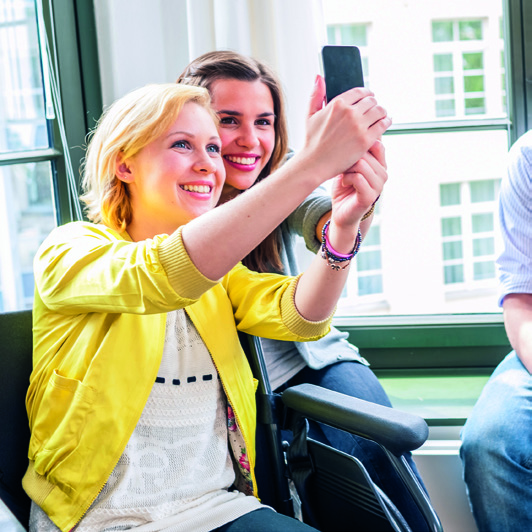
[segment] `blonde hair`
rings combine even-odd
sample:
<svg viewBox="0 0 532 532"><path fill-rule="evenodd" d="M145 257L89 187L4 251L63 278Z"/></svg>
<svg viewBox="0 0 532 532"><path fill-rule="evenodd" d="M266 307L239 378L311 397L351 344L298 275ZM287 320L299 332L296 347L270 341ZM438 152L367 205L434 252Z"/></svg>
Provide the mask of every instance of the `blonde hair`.
<svg viewBox="0 0 532 532"><path fill-rule="evenodd" d="M80 198L85 204L87 218L96 223L102 223L115 230L124 231L131 220L132 215L131 206L127 185L116 177L115 170L119 157L126 160L132 157L148 144L166 132L178 116L186 103L193 102L208 110L218 125L218 118L210 106L210 96L206 89L194 86L172 84L151 84L130 92L115 102L104 112L90 138L83 167L82 188L84 193Z"/></svg>

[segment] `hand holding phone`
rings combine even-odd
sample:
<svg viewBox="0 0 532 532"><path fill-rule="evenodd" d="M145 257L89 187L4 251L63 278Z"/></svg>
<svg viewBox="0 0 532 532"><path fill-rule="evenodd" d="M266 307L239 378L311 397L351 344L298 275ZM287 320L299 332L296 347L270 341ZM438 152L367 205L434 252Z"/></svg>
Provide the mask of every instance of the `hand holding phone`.
<svg viewBox="0 0 532 532"><path fill-rule="evenodd" d="M322 47L322 59L326 89L326 96L327 102L330 102L334 97L355 87L363 87L364 85L361 57L359 48L355 46L331 45L327 45Z"/></svg>

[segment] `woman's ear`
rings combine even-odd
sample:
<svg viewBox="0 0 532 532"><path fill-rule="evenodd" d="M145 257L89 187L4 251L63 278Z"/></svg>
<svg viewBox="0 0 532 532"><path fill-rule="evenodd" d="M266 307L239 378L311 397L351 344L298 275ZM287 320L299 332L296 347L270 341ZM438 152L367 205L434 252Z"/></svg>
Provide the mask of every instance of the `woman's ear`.
<svg viewBox="0 0 532 532"><path fill-rule="evenodd" d="M133 174L127 161L124 159L122 154L119 154L116 160L115 165L115 174L118 179L126 183L131 183L133 180Z"/></svg>

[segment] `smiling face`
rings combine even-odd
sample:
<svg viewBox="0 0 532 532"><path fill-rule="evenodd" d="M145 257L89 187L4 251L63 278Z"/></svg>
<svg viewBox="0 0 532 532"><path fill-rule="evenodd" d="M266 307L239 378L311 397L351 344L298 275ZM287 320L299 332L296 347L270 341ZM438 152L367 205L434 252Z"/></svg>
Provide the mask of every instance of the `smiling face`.
<svg viewBox="0 0 532 532"><path fill-rule="evenodd" d="M222 195L222 202L228 200L240 191L248 189L255 183L261 172L272 156L275 144L275 123L274 102L269 88L262 81L241 81L233 79L221 79L212 83L210 90L212 98L212 104L220 119L220 126L219 131L222 142L222 154L226 172L226 180Z"/></svg>
<svg viewBox="0 0 532 532"><path fill-rule="evenodd" d="M221 143L216 126L209 112L198 104L189 102L185 104L176 120L165 133L148 144L129 160L117 162L116 176L128 185L133 213L132 220L126 229L133 239L138 240L164 233L171 234L180 226L214 208L218 201L223 185L225 173L221 153Z"/></svg>

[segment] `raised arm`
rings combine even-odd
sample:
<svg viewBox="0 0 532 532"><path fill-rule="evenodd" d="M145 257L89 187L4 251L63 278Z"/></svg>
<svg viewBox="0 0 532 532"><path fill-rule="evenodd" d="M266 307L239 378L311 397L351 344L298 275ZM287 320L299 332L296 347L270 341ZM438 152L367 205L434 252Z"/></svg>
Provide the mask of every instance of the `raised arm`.
<svg viewBox="0 0 532 532"><path fill-rule="evenodd" d="M391 122L383 108L379 106L370 91L358 88L347 92L308 118L307 137L302 150L267 179L232 201L188 223L182 230L183 241L192 260L200 272L210 279L219 279L260 242L292 212L318 185L349 168L362 157L389 126Z"/></svg>
<svg viewBox="0 0 532 532"><path fill-rule="evenodd" d="M359 168L363 172L357 172L355 166L352 172L346 173L334 179L331 193L333 204L330 223L327 229L327 252L333 249L333 255L348 256L358 249L362 239L361 223L364 216L381 193L387 178L387 172L369 172L364 168ZM316 321L333 312L344 286L349 270L350 261L336 263L323 257L323 253L319 252L310 266L301 278L296 293L295 303L300 313L308 319Z"/></svg>

